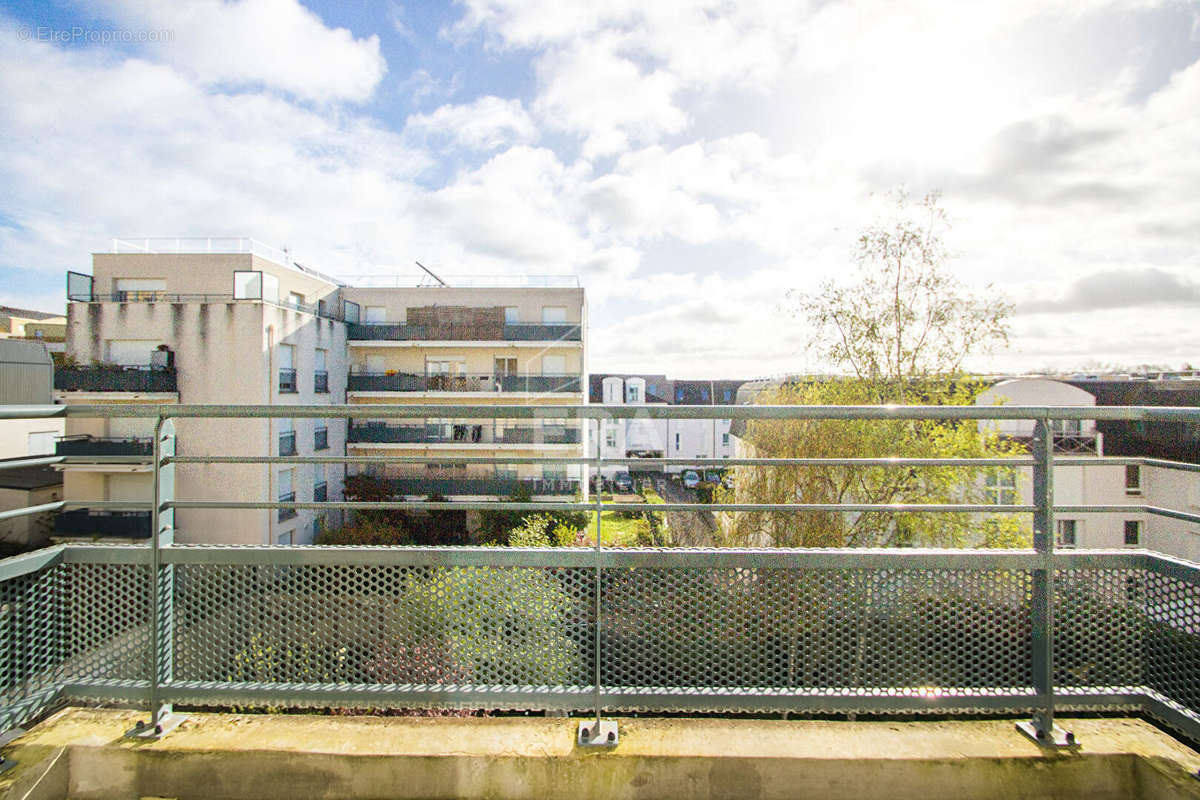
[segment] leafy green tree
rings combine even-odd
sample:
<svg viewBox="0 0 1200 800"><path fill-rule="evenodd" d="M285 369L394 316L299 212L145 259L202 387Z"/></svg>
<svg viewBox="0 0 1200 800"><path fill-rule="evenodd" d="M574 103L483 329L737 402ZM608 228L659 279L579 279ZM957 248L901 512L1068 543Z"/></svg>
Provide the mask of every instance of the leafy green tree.
<svg viewBox="0 0 1200 800"><path fill-rule="evenodd" d="M848 282L827 281L811 294L792 293L796 314L813 329L812 351L844 375L838 377L803 379L760 394L756 403L788 405L970 405L982 386L963 376L964 359L1006 342L1009 305L991 293L973 294L945 269L949 256L943 237L948 224L937 194L915 203L902 190L893 194L893 215L864 229L855 246L856 272ZM750 420L742 437L756 456L788 458L906 457L911 458L994 457L1018 454L1020 448L970 421L932 421ZM1016 543L1024 536L1014 515L997 516L982 523L968 514L896 514L811 511L800 513L757 512L734 515L724 529L732 543L784 546L958 546L975 543L982 533L987 543ZM981 470L961 467L792 466L735 468L736 502L832 504L836 503L905 504L982 503Z"/></svg>

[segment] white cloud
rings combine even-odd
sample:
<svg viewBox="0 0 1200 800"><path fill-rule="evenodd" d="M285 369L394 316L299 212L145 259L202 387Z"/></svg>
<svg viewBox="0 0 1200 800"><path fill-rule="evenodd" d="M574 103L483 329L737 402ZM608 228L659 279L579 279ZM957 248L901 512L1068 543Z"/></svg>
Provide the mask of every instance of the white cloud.
<svg viewBox="0 0 1200 800"><path fill-rule="evenodd" d="M522 144L537 140L537 130L533 121L525 111L519 99L507 100L493 96L484 96L469 104L441 106L431 113L411 115L406 121L406 131L428 139L446 139L475 151L489 151L516 144Z"/></svg>
<svg viewBox="0 0 1200 800"><path fill-rule="evenodd" d="M377 35L357 39L345 28L330 29L318 16L295 0L194 0L166 3L155 0L108 0L107 4L120 23L134 28L172 31L169 42L149 48L148 54L181 69L206 85L280 89L300 98L316 101L364 101L369 99L387 70Z"/></svg>

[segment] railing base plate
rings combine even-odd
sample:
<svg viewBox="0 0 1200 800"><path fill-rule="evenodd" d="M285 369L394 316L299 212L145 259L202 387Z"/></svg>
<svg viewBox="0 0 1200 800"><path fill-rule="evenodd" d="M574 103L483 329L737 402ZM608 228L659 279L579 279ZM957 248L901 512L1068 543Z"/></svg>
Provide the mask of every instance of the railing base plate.
<svg viewBox="0 0 1200 800"><path fill-rule="evenodd" d="M1016 727L1019 731L1038 744L1045 747L1074 747L1078 744L1073 733L1062 728L1057 725L1053 725L1050 731L1046 732L1039 736L1039 730L1032 721L1024 721L1016 723Z"/></svg>
<svg viewBox="0 0 1200 800"><path fill-rule="evenodd" d="M139 721L134 728L125 733L125 738L156 740L165 736L186 719L186 715L170 713L161 717L157 725L152 725Z"/></svg>
<svg viewBox="0 0 1200 800"><path fill-rule="evenodd" d="M580 722L577 737L577 745L581 747L614 747L619 743L618 726L616 720L603 720L599 722L594 719Z"/></svg>

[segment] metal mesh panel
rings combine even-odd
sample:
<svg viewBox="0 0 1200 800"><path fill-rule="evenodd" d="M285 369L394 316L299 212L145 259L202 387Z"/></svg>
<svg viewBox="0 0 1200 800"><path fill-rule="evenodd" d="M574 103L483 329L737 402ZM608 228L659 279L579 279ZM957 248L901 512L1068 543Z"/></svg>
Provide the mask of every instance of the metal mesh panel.
<svg viewBox="0 0 1200 800"><path fill-rule="evenodd" d="M1143 620L1142 595L1143 571L1134 569L1083 569L1057 571L1055 581L1054 683L1056 687L1100 687L1139 686L1143 683L1142 652Z"/></svg>
<svg viewBox="0 0 1200 800"><path fill-rule="evenodd" d="M605 570L602 586L602 684L606 687L660 687L750 690L726 693L719 707L730 710L759 710L755 689L786 689L790 694L857 697L926 694L1006 694L1027 691L1031 681L1029 618L1030 576L1023 571L887 570L721 569Z"/></svg>
<svg viewBox="0 0 1200 800"><path fill-rule="evenodd" d="M435 703L427 694L465 687L576 686L591 684L594 572L585 569L518 567L180 565L176 575L174 680L177 685L238 684L240 701L279 703L278 684L367 688L370 695L348 703L382 706L455 705L447 696ZM293 691L286 704L307 705L303 692ZM423 698L399 688L405 685L422 686Z"/></svg>
<svg viewBox="0 0 1200 800"><path fill-rule="evenodd" d="M0 582L0 732L38 714L52 702L57 692L59 666L62 662L62 567L55 566Z"/></svg>
<svg viewBox="0 0 1200 800"><path fill-rule="evenodd" d="M1186 580L1147 570L1137 590L1143 593L1146 610L1144 649L1146 685L1180 706L1200 723L1200 586L1194 580Z"/></svg>
<svg viewBox="0 0 1200 800"><path fill-rule="evenodd" d="M152 619L149 566L128 564L67 564L60 567L64 572L64 636L62 676L66 682L85 683L91 681L136 681L143 685L150 679L150 627Z"/></svg>

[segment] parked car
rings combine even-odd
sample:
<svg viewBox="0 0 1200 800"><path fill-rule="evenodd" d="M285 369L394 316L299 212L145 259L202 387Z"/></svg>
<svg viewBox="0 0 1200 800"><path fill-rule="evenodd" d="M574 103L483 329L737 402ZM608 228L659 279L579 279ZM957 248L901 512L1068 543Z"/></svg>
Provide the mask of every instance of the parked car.
<svg viewBox="0 0 1200 800"><path fill-rule="evenodd" d="M697 472L693 470L686 470L682 476L682 482L684 487L691 489L696 488L700 482L700 478Z"/></svg>
<svg viewBox="0 0 1200 800"><path fill-rule="evenodd" d="M615 474L612 480L614 491L624 493L629 493L633 491L633 481L631 475L627 472L623 471Z"/></svg>
<svg viewBox="0 0 1200 800"><path fill-rule="evenodd" d="M704 481L716 484L721 482L721 474L719 470L705 470Z"/></svg>

